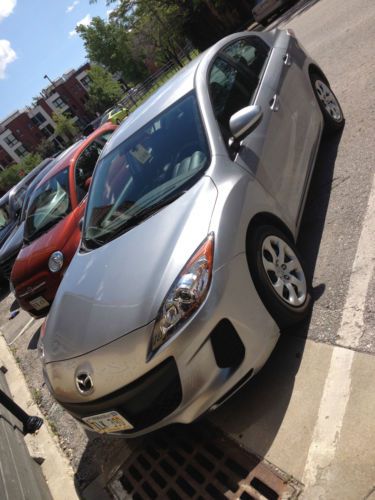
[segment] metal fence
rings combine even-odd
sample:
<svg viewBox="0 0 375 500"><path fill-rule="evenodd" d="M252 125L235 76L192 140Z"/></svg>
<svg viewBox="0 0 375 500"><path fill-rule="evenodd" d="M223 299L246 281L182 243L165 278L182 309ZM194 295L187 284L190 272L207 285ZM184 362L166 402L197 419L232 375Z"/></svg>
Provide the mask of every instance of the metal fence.
<svg viewBox="0 0 375 500"><path fill-rule="evenodd" d="M174 61L170 61L160 68L141 83L129 90L119 102L118 104L132 111L136 107L170 78L182 68ZM178 58L180 61L187 62L195 57L199 53L189 44L178 54Z"/></svg>

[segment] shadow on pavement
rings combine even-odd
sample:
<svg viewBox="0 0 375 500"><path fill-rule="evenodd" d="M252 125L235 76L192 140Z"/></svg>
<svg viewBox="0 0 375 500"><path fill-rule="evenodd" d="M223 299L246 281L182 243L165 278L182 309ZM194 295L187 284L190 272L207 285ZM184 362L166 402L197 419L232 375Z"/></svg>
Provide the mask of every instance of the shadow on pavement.
<svg viewBox="0 0 375 500"><path fill-rule="evenodd" d="M264 368L224 405L213 414L213 421L220 421L221 426L224 422L225 432L236 434L240 437L242 432L256 426L251 440L258 455L265 456L272 444L277 434L289 404L293 390L296 376L299 370L309 329L310 319L305 323L287 331L283 332L275 349ZM311 280L314 273L327 212L334 175L335 160L342 132L329 137L323 137L318 154L312 178L303 216L297 245L305 262L306 272ZM313 299L315 303L325 291L325 283L320 283L312 289Z"/></svg>
<svg viewBox="0 0 375 500"><path fill-rule="evenodd" d="M284 333L281 337L272 355L260 373L249 382L218 410L210 414L212 423L224 428L225 432L241 436L242 432L250 429L257 424L254 440L257 455L265 456L277 435L290 401L294 386L296 374L299 370L308 333L310 320L298 327ZM306 262L308 276L313 276L324 226L332 186L335 161L341 137L341 133L322 139L310 187L297 244ZM139 440L123 440L106 436L90 435L89 442L79 464L76 474L76 488L80 494L85 486L101 473L115 470L130 455L129 448L134 449L143 441ZM324 293L325 284L320 282L312 291L314 302ZM206 428L207 417L194 424L194 428ZM187 426L185 431L188 436L192 426ZM163 431L168 436L168 428ZM311 1L304 4L316 3Z"/></svg>
<svg viewBox="0 0 375 500"><path fill-rule="evenodd" d="M2 281L0 284L0 302L3 300L9 295L10 291L9 286L9 282L7 281Z"/></svg>
<svg viewBox="0 0 375 500"><path fill-rule="evenodd" d="M289 8L281 14L276 17L273 17L268 24L270 26L266 28L270 29L277 28L281 24L285 22L289 22L311 8L314 5L321 0L301 0L293 4L290 8Z"/></svg>
<svg viewBox="0 0 375 500"><path fill-rule="evenodd" d="M41 332L41 328L39 327L35 332L29 342L27 349L30 350L36 350L37 348L40 335Z"/></svg>

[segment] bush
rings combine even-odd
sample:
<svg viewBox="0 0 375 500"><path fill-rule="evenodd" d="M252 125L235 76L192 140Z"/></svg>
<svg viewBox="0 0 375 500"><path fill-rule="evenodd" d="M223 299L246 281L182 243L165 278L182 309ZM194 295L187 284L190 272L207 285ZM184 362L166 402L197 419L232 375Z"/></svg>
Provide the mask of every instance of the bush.
<svg viewBox="0 0 375 500"><path fill-rule="evenodd" d="M16 184L24 177L35 167L42 161L42 157L38 154L33 153L28 155L24 158L17 164L13 164L5 169L6 170L0 172L0 193L4 194Z"/></svg>

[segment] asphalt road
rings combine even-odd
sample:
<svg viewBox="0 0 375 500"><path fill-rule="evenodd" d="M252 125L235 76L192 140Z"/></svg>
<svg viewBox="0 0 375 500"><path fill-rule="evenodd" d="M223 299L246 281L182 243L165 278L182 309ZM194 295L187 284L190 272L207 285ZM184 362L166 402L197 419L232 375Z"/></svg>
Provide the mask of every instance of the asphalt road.
<svg viewBox="0 0 375 500"><path fill-rule="evenodd" d="M344 110L346 123L342 136L323 140L320 150L301 229L299 244L313 278L315 306L308 330L296 333L320 342L341 344L337 334L352 272L352 268L373 178L375 161L374 132L375 97L375 2L371 0L301 0L266 28L281 27L291 27L302 44L316 60L325 72ZM372 274L366 300L365 331L356 349L375 353L375 313L374 309L375 283L373 268L369 264L368 272Z"/></svg>

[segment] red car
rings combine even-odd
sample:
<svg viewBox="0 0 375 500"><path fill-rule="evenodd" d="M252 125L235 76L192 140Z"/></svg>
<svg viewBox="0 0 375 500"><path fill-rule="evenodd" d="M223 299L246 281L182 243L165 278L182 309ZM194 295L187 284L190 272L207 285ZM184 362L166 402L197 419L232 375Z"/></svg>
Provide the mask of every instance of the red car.
<svg viewBox="0 0 375 500"><path fill-rule="evenodd" d="M11 273L11 281L14 287L16 297L21 307L35 317L41 317L46 316L64 274L79 245L81 233L80 226L80 221L84 213L90 181L98 157L106 142L117 126L111 123L106 123L81 142L72 147L68 154L52 168L36 188L29 204L24 231L24 245L16 260Z"/></svg>

